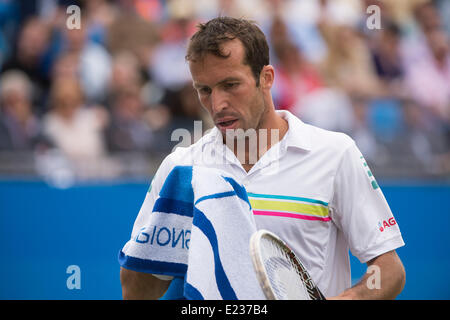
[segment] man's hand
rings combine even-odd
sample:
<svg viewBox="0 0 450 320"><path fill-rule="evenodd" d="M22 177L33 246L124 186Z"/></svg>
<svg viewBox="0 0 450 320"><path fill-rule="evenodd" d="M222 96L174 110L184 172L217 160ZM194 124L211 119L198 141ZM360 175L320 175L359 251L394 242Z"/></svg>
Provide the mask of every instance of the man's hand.
<svg viewBox="0 0 450 320"><path fill-rule="evenodd" d="M122 268L121 267L120 272L120 277L122 288L122 295L124 300L155 300L160 298L165 292L168 288L171 281L167 281L161 280L150 274L138 272Z"/></svg>
<svg viewBox="0 0 450 320"><path fill-rule="evenodd" d="M354 286L346 290L338 296L326 298L332 300L347 300L360 299L364 300L379 299L383 300L394 299L403 290L405 282L405 271L402 263L395 251L390 251L373 259L367 263L368 267L373 266L379 267L379 273L372 275L370 273L366 273L362 279ZM371 279L369 278L380 275L379 281L380 285L378 288L369 285Z"/></svg>

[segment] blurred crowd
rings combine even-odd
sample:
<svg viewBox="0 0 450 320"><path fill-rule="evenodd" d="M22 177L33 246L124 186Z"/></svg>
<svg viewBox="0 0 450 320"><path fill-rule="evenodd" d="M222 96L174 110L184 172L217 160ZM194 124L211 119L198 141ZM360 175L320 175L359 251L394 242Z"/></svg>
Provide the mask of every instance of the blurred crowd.
<svg viewBox="0 0 450 320"><path fill-rule="evenodd" d="M146 167L149 159L168 154L180 141L172 138L173 130L183 128L193 133L195 120L203 120L202 131L209 129L213 125L199 103L193 89L187 64L184 59L187 42L198 24L221 14L255 20L269 38L271 61L276 70L273 97L277 108L291 111L304 121L326 129L345 132L355 139L367 161L383 175L395 177L414 176L418 174L435 177L449 176L450 170L450 1L404 0L162 0L87 0L83 1L51 0L0 0L0 154L29 154L37 159L41 171L52 172L67 165L81 170L86 176L121 175L124 168L139 163ZM70 29L67 24L74 11L67 10L73 4L80 8L81 28ZM120 165L111 160L119 155L126 161ZM380 18L380 28L373 28L376 18Z"/></svg>

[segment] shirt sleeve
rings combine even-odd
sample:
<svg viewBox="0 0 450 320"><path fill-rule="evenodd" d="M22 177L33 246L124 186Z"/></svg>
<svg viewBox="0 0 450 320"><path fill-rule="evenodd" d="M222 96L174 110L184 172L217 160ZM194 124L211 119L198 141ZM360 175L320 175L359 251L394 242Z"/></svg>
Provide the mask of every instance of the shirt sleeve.
<svg viewBox="0 0 450 320"><path fill-rule="evenodd" d="M334 184L334 196L330 203L332 220L344 234L352 254L364 263L382 254L395 249L404 245L400 230L381 189L356 144L352 142L343 155L335 175Z"/></svg>

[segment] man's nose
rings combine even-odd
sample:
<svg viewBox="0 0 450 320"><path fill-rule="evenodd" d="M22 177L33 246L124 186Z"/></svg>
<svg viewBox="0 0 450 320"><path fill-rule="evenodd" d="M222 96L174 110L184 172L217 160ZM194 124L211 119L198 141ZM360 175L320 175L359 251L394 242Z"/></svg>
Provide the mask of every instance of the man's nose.
<svg viewBox="0 0 450 320"><path fill-rule="evenodd" d="M211 94L212 111L213 109L214 113L216 113L220 112L226 108L227 108L228 104L226 97L226 94L220 91L221 90L214 89Z"/></svg>

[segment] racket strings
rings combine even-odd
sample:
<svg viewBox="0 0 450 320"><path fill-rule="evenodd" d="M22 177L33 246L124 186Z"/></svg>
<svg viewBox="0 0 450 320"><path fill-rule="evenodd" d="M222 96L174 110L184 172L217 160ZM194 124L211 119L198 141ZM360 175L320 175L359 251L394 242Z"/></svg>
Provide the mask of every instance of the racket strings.
<svg viewBox="0 0 450 320"><path fill-rule="evenodd" d="M277 299L281 300L312 299L304 282L307 281L304 274L295 262L295 258L290 255L287 251L283 249L283 246L276 241L264 237L261 239L261 243L263 250L261 250L262 260L265 267L270 284Z"/></svg>

